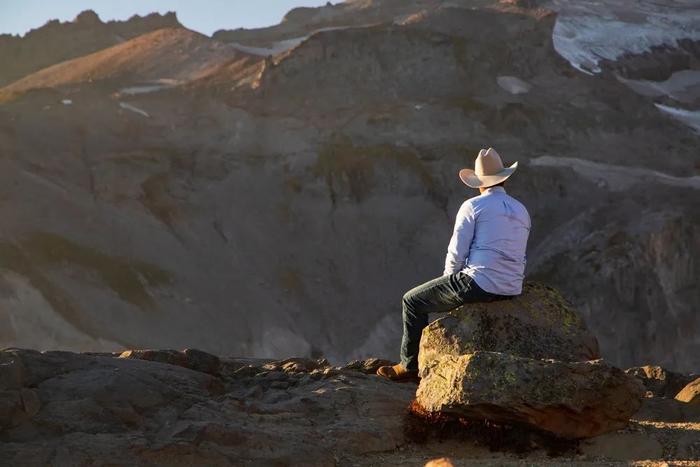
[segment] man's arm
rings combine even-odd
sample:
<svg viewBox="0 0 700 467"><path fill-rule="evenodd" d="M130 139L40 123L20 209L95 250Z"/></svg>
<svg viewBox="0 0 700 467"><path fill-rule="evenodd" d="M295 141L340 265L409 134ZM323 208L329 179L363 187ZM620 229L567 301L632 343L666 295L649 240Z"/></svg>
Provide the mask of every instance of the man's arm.
<svg viewBox="0 0 700 467"><path fill-rule="evenodd" d="M448 275L461 270L464 266L467 260L471 243L473 238L475 221L474 211L471 203L467 201L462 204L457 214L452 237L449 243L445 260L445 266L443 275Z"/></svg>

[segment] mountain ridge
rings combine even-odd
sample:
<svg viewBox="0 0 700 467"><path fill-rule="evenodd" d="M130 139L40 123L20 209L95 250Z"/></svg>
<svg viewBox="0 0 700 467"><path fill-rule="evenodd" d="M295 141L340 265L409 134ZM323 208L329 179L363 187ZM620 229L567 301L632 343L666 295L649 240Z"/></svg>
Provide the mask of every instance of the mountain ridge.
<svg viewBox="0 0 700 467"><path fill-rule="evenodd" d="M163 79L177 82L196 79L197 73L202 73L202 69L226 61L240 58L243 54L214 41L199 33L180 27L158 29L113 46L42 69L0 89L7 98L35 88L63 86L71 84L104 80L126 80L133 83L153 81ZM169 74L175 70L175 74Z"/></svg>
<svg viewBox="0 0 700 467"><path fill-rule="evenodd" d="M73 21L63 22L53 20L20 36L0 34L0 61L4 65L0 71L0 85L6 85L27 74L63 61L97 51L150 31L166 27L182 27L173 11L162 15L154 13L142 17L135 15L127 20L102 22L93 10L84 10Z"/></svg>

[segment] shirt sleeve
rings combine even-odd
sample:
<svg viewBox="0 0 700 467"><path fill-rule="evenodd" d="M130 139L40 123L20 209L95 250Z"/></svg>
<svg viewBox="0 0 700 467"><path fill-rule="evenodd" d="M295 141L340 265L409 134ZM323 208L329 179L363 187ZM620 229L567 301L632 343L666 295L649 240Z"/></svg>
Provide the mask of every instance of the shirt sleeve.
<svg viewBox="0 0 700 467"><path fill-rule="evenodd" d="M467 200L460 208L457 214L453 232L451 239L449 243L445 260L445 265L443 275L449 275L462 269L467 262L470 246L473 238L475 222L475 215L472 203Z"/></svg>

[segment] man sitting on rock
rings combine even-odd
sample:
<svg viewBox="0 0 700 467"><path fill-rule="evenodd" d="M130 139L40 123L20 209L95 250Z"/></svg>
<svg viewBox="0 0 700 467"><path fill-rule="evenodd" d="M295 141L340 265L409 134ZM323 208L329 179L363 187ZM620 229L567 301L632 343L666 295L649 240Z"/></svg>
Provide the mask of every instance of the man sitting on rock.
<svg viewBox="0 0 700 467"><path fill-rule="evenodd" d="M506 193L503 182L517 169L517 161L505 169L499 154L492 148L480 150L475 162L475 170L465 168L458 173L461 181L471 188L478 188L481 195L465 200L458 211L452 237L448 245L443 276L433 279L410 290L403 296L403 335L400 354L401 364L379 367L377 374L393 380L415 380L418 376L418 353L422 329L428 325L428 314L432 312L446 312L467 303L493 301L521 294L526 259L526 247L531 225L530 217L524 205Z"/></svg>

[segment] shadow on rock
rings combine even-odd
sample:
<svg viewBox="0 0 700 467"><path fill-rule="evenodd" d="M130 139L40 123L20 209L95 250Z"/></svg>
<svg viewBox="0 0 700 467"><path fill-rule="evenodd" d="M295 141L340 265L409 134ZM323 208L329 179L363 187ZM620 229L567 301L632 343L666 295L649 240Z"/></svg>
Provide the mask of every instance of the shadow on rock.
<svg viewBox="0 0 700 467"><path fill-rule="evenodd" d="M434 441L442 442L451 439L462 441L470 441L478 445L484 446L493 452L505 452L517 454L525 454L538 450L545 450L549 456L562 456L578 454L579 441L557 437L543 431L533 429L523 425L498 423L486 420L473 420L453 414L425 411L415 399L407 408L404 425L404 436L407 441L419 445Z"/></svg>

